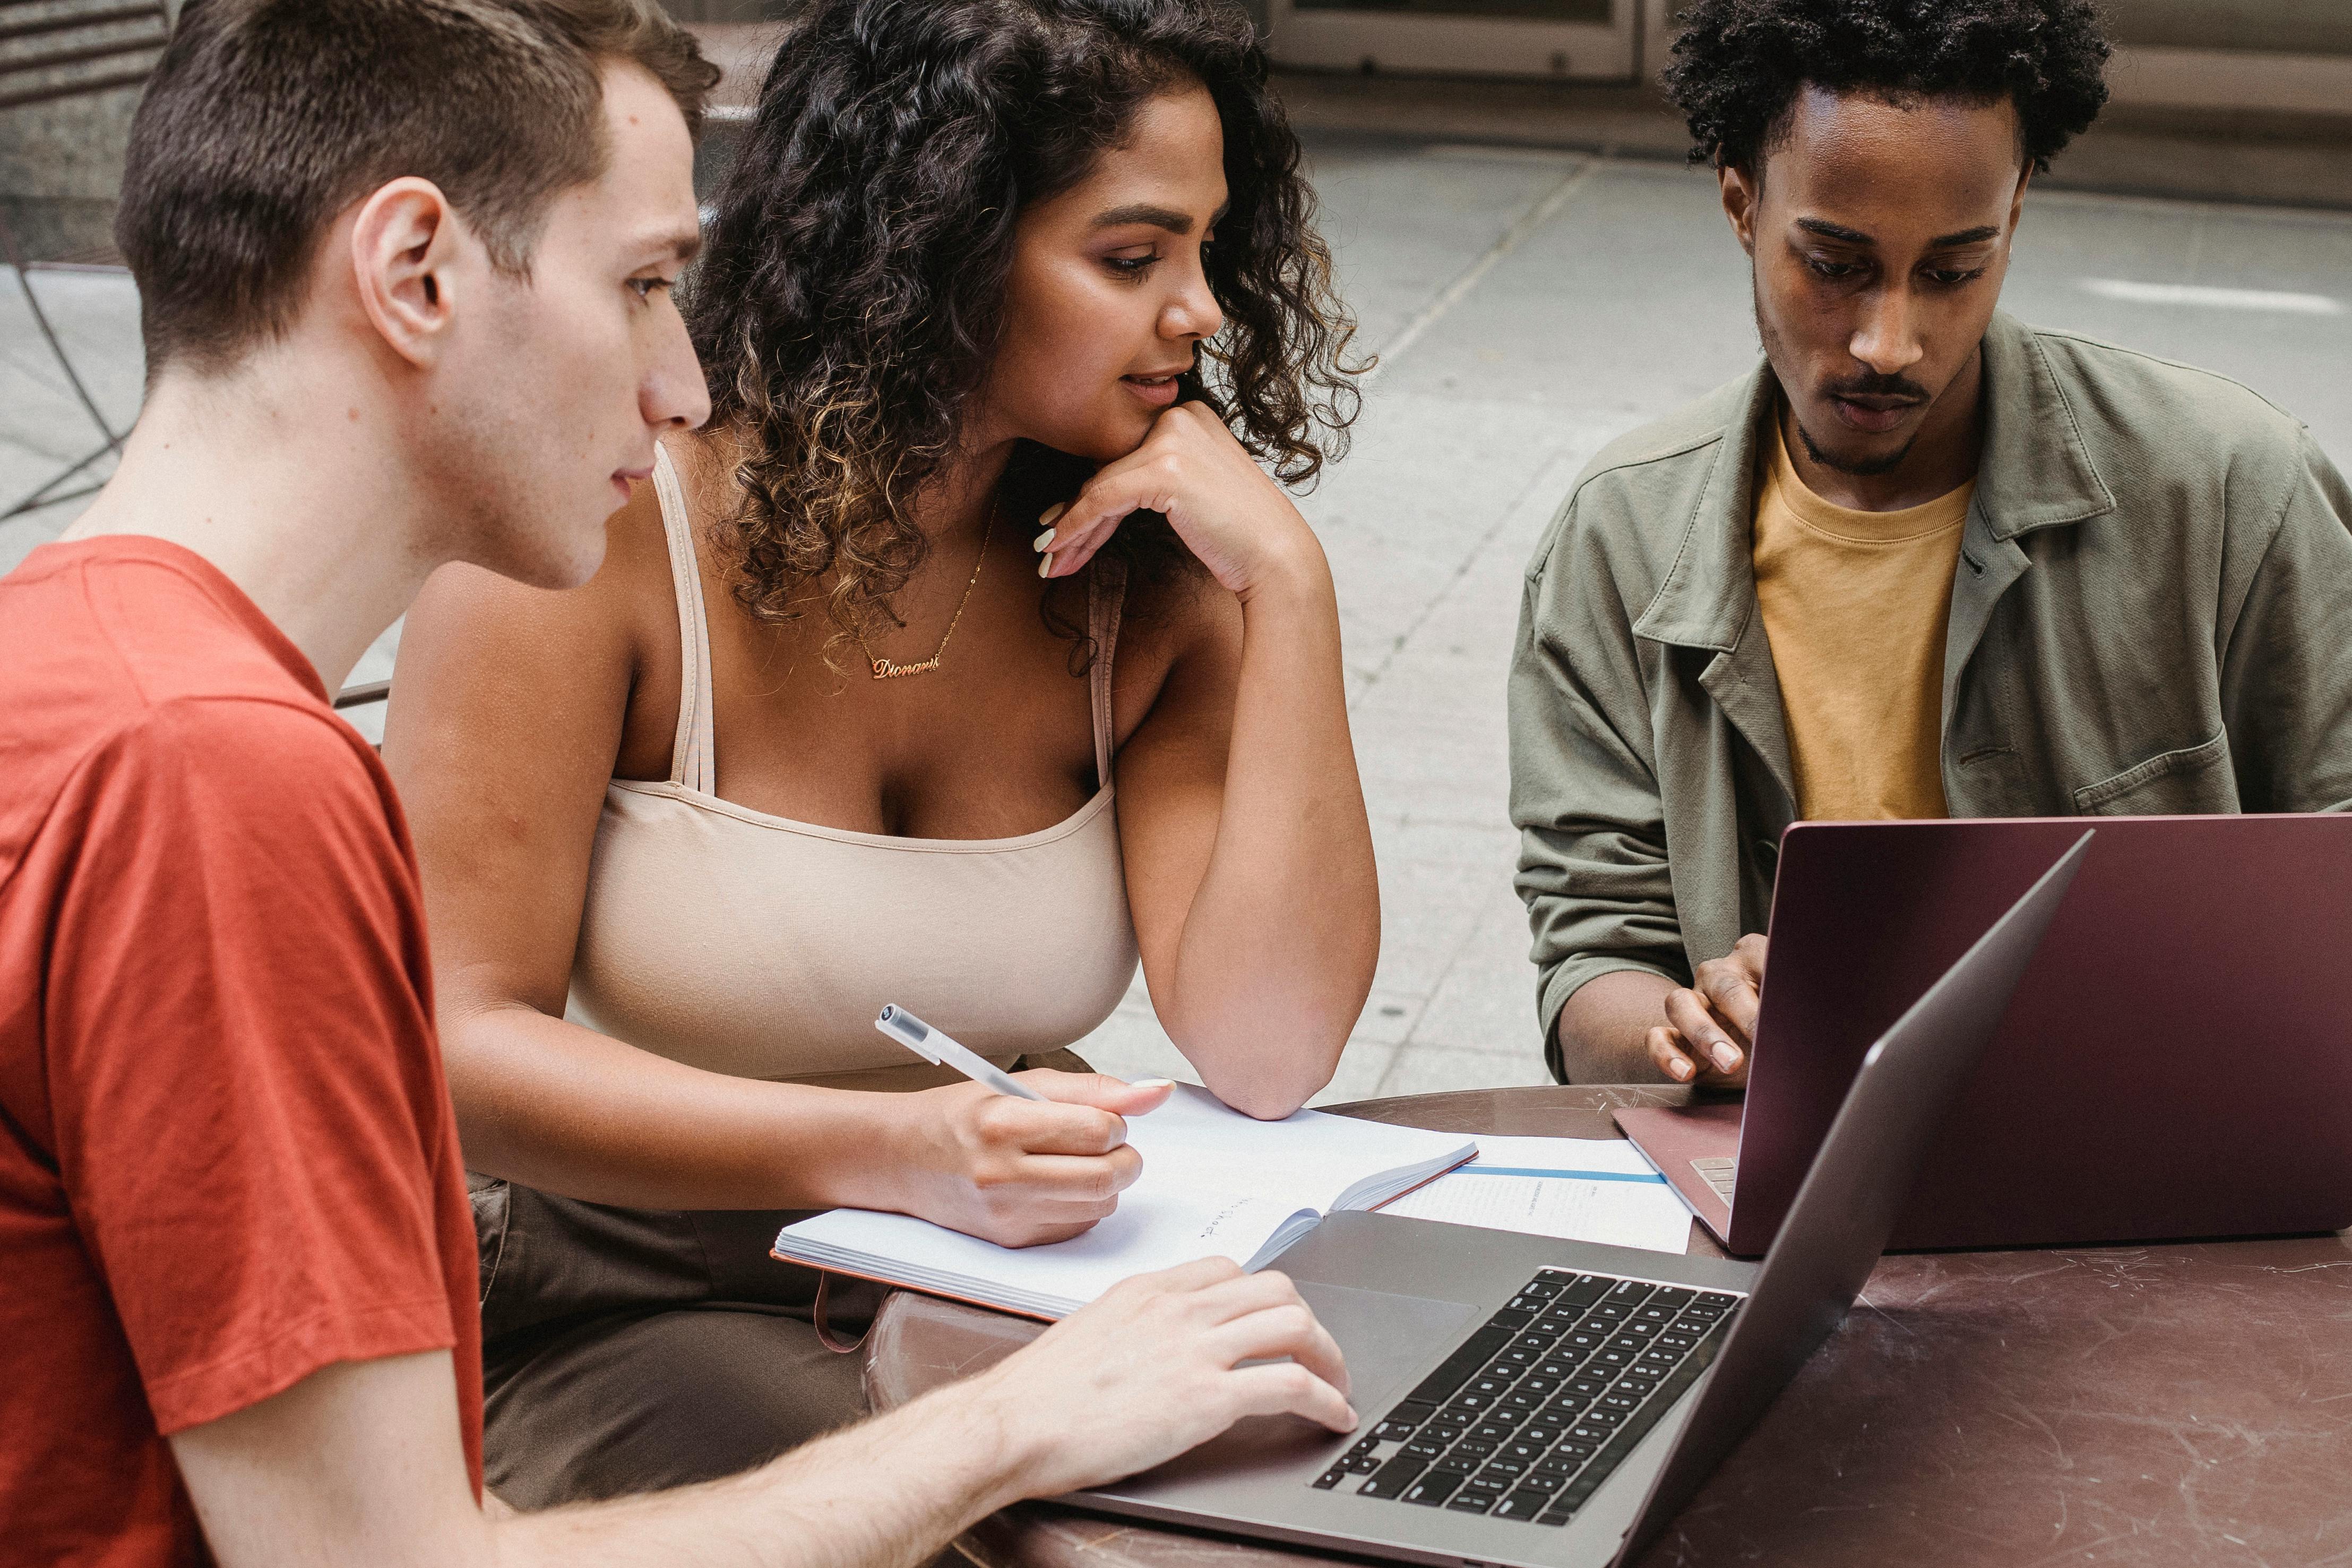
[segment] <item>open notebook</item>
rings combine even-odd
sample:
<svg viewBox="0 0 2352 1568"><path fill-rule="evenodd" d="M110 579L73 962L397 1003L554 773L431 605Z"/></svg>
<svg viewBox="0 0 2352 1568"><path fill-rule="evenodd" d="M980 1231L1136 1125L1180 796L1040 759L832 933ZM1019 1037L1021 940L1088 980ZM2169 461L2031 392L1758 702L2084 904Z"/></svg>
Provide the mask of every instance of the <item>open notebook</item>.
<svg viewBox="0 0 2352 1568"><path fill-rule="evenodd" d="M1203 1089L1181 1084L1161 1109L1129 1121L1129 1142L1143 1157L1142 1173L1109 1218L1071 1240L1029 1248L1006 1248L905 1215L835 1209L782 1229L773 1249L777 1258L1046 1319L1065 1317L1128 1277L1211 1256L1223 1256L1252 1270L1265 1265L1333 1211L1373 1208L1476 1154L1475 1139L1302 1110L1279 1122L1258 1121L1226 1108Z"/></svg>

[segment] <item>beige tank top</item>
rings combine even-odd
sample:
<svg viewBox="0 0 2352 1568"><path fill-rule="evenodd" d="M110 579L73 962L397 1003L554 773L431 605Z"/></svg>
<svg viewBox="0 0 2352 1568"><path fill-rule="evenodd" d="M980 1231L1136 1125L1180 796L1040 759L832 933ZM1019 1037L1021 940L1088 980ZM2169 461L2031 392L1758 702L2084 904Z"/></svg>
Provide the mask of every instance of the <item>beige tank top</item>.
<svg viewBox="0 0 2352 1568"><path fill-rule="evenodd" d="M873 1028L884 1003L904 1006L996 1062L1070 1045L1101 1023L1123 996L1139 962L1124 880L1112 783L1111 664L1124 593L1116 572L1090 574L1088 620L1097 652L1088 677L1099 790L1073 816L1021 837L974 840L898 837L822 826L766 815L716 796L712 682L705 605L684 494L665 452L654 470L678 608L684 678L669 778L660 782L613 780L604 800L593 853L566 1016L640 1047L707 1070L741 1077L894 1089L952 1080Z"/></svg>

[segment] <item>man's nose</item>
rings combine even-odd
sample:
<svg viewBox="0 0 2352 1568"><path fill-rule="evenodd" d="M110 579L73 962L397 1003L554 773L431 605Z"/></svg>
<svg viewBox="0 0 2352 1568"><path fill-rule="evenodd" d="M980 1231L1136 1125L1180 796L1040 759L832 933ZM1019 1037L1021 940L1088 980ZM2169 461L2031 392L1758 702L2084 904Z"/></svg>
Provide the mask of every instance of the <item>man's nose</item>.
<svg viewBox="0 0 2352 1568"><path fill-rule="evenodd" d="M665 334L661 351L656 356L640 385L641 416L648 426L657 428L698 429L709 420L711 409L706 380L682 321L677 321Z"/></svg>
<svg viewBox="0 0 2352 1568"><path fill-rule="evenodd" d="M1919 340L1908 290L1897 285L1878 289L1866 302L1864 316L1849 342L1850 353L1875 374L1887 377L1899 375L1924 358L1924 345Z"/></svg>

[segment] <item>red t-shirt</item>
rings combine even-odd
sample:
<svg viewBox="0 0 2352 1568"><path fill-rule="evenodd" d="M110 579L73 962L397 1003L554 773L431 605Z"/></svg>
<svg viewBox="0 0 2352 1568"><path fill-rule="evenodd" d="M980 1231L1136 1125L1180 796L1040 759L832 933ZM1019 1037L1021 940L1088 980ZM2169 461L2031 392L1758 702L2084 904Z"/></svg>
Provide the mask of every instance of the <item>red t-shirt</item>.
<svg viewBox="0 0 2352 1568"><path fill-rule="evenodd" d="M476 1241L434 1027L417 870L391 783L366 743L332 714L313 668L227 578L194 553L154 539L116 536L37 549L0 583L0 1561L144 1566L209 1560L164 1436L255 1405L330 1363L451 1348L467 1465L478 1487L481 1405Z"/></svg>

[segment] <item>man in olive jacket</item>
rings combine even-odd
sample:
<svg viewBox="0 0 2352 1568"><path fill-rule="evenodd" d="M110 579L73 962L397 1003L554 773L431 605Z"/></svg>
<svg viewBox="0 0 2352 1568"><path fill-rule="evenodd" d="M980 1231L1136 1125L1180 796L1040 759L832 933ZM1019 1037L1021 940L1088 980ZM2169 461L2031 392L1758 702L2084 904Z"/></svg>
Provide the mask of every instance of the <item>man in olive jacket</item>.
<svg viewBox="0 0 2352 1568"><path fill-rule="evenodd" d="M1741 1083L1768 952L1763 937L1780 833L1797 819L2315 811L2352 805L2352 490L2296 420L2225 377L2011 320L1995 308L2029 183L2101 106L2106 47L2084 0L1699 0L1667 74L1753 265L1764 361L1752 374L1604 449L1578 481L1530 563L1510 684L1513 802L1548 1059L1563 1080Z"/></svg>

